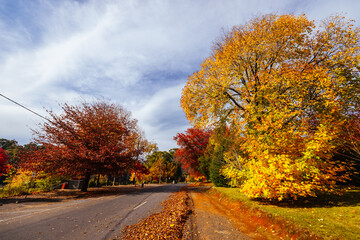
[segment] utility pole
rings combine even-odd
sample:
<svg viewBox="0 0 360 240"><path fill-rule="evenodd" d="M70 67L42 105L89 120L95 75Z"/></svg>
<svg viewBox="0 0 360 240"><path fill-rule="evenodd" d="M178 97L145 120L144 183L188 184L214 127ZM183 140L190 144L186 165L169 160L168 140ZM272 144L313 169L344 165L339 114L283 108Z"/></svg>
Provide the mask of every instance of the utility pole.
<svg viewBox="0 0 360 240"><path fill-rule="evenodd" d="M159 174L159 185L161 182L161 169L162 161L160 161L160 165ZM159 157L159 159L160 159L160 158Z"/></svg>

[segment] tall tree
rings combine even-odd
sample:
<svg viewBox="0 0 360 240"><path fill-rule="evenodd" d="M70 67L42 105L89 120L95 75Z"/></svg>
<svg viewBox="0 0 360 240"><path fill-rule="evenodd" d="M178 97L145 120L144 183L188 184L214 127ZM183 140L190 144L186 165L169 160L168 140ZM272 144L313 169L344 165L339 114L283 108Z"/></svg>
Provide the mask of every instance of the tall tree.
<svg viewBox="0 0 360 240"><path fill-rule="evenodd" d="M136 162L145 150L147 143L143 138L141 131L138 129L136 120L131 118L130 113L120 106L113 104L109 104L103 101L91 103L85 102L77 106L71 106L67 104L62 105L63 114L57 115L52 111L48 111L50 117L49 121L40 124L40 130L34 130L35 141L40 147L33 148L33 150L25 152L24 159L24 166L28 169L35 171L44 171L51 174L70 175L84 176L85 180L82 190L86 191L91 174L109 174L116 175L126 170L130 170L134 167Z"/></svg>
<svg viewBox="0 0 360 240"><path fill-rule="evenodd" d="M177 143L179 147L176 152L175 156L179 161L181 163L182 167L186 172L194 177L206 176L208 171L205 164L203 164L201 169L200 161L200 157L204 156L205 151L209 141L211 135L211 131L207 129L189 128L183 133L179 133L173 138Z"/></svg>
<svg viewBox="0 0 360 240"><path fill-rule="evenodd" d="M317 25L305 16L283 15L266 15L252 19L244 25L234 27L224 38L215 45L212 55L203 62L200 70L190 76L182 93L181 104L188 118L195 126L203 127L225 120L231 128L237 129L239 137L246 139L240 149L245 157L228 158L228 173L238 177L242 190L252 197L281 198L314 195L316 191L333 191L336 180L342 180L347 176L336 173L344 170L344 166L330 160L334 151L342 142L339 136L351 113L359 110L359 76L360 64L359 29L353 26L352 21L346 21L343 17L334 16ZM238 162L239 168L230 162Z"/></svg>

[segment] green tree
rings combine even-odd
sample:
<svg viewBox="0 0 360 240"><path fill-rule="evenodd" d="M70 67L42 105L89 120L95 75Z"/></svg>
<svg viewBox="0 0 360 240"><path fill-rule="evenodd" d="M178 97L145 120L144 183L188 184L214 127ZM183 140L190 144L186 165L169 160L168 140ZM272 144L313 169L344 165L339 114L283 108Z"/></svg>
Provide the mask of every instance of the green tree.
<svg viewBox="0 0 360 240"><path fill-rule="evenodd" d="M208 154L211 158L209 170L210 168L210 178L214 185L219 187L223 187L228 186L228 180L224 175L222 171L226 164L225 157L226 153L230 152L232 143L229 129L225 125L221 125L215 129L213 134L210 139L210 143L208 149Z"/></svg>

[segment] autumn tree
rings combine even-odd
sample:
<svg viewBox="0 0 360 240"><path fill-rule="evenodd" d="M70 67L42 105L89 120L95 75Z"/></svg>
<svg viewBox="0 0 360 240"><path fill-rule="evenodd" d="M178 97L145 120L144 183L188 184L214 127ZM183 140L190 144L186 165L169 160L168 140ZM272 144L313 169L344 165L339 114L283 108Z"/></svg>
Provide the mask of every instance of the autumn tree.
<svg viewBox="0 0 360 240"><path fill-rule="evenodd" d="M173 150L167 151L161 151L155 150L150 154L148 155L146 160L145 162L145 166L149 169L149 173L147 177L147 180L156 180L160 182L167 182L167 180L171 181L174 180L178 180L181 174L181 172L179 175L179 170L180 166L179 165L175 160L175 153Z"/></svg>
<svg viewBox="0 0 360 240"><path fill-rule="evenodd" d="M137 125L137 121L131 117L130 113L120 106L102 101L97 102L91 103L85 102L79 105L75 106L64 104L62 106L63 113L59 115L50 110L48 112L50 116L49 120L39 125L39 129L34 131L34 138L35 142L38 146L31 151L27 151L23 156L25 168L34 171L43 171L50 174L57 175L81 176L85 177L84 185L81 191L86 191L91 174L107 174L116 175L125 171L130 171L135 165L146 148L147 143Z"/></svg>
<svg viewBox="0 0 360 240"><path fill-rule="evenodd" d="M6 174L6 172L8 168L7 163L8 165L8 157L5 151L1 148L0 149L0 176L2 176L5 172Z"/></svg>
<svg viewBox="0 0 360 240"><path fill-rule="evenodd" d="M344 131L344 138L346 139L348 150L353 151L355 156L355 160L360 162L360 112L359 112L348 122L350 123L344 127L346 127Z"/></svg>
<svg viewBox="0 0 360 240"><path fill-rule="evenodd" d="M5 149L6 153L7 151L8 161L12 166L17 165L18 159L18 155L17 157L20 148L22 147L20 146L19 146L17 141L15 140L10 140L2 138L0 140L0 145L4 151Z"/></svg>
<svg viewBox="0 0 360 240"><path fill-rule="evenodd" d="M132 171L132 176L133 174L134 178L133 180L142 182L150 172L149 170L144 163L140 162L136 162Z"/></svg>
<svg viewBox="0 0 360 240"><path fill-rule="evenodd" d="M174 139L179 147L177 150L175 155L181 164L183 169L192 176L196 178L203 176L209 176L208 170L205 164L200 165L200 159L204 154L206 150L209 140L210 135L211 137L211 130L205 129L192 128L188 128L184 133L178 133L174 138Z"/></svg>
<svg viewBox="0 0 360 240"><path fill-rule="evenodd" d="M349 183L353 185L360 186L360 112L356 113L346 126L343 132L342 138L344 141L344 145L339 149L333 158L344 162L348 165L352 166L350 179Z"/></svg>
<svg viewBox="0 0 360 240"><path fill-rule="evenodd" d="M211 56L202 62L201 69L190 76L182 92L181 104L190 122L198 127L204 127L224 121L236 132L239 137L245 139L239 148L242 153L237 156L228 156L224 173L237 180L238 186L251 197L262 197L274 199L313 195L318 191L333 191L336 181L343 181L347 176L345 166L331 160L334 150L344 142L339 138L343 126L347 124L350 114L359 110L359 49L359 29L354 26L352 21L348 21L340 16L331 17L319 24L309 20L305 15L266 15L252 19L243 25L236 26L219 41L215 45Z"/></svg>

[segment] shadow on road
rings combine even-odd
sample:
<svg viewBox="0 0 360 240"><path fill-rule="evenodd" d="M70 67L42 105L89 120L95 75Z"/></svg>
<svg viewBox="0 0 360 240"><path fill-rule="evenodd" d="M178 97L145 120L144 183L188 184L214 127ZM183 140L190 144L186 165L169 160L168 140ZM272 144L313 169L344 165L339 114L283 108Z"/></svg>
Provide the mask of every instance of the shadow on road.
<svg viewBox="0 0 360 240"><path fill-rule="evenodd" d="M59 202L80 199L107 196L122 195L126 194L135 195L149 193L173 192L177 185L185 186L187 184L172 184L154 185L146 185L142 188L140 185L135 185L108 186L96 188L89 188L87 192L82 192L79 190L69 190L67 189L29 195L25 199L25 196L20 196L5 198L0 198L0 204L5 204L20 203L28 202L30 203Z"/></svg>

